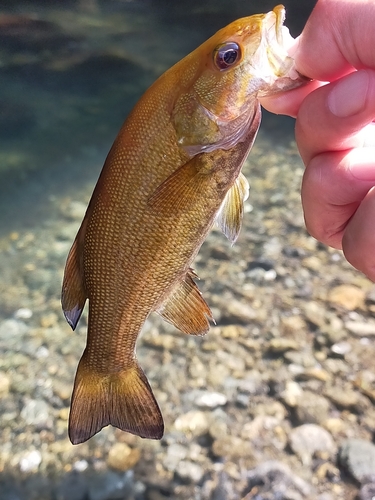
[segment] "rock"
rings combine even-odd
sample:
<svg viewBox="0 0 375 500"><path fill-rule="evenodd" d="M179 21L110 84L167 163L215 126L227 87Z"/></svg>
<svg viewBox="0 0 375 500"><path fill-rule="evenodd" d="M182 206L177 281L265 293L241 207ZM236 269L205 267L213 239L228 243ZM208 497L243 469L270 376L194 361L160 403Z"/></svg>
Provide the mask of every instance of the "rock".
<svg viewBox="0 0 375 500"><path fill-rule="evenodd" d="M50 410L49 406L46 402L42 400L38 400L30 399L26 403L22 409L20 415L25 421L28 425L32 425L39 429L48 428L53 428L53 423L52 419L50 415Z"/></svg>
<svg viewBox="0 0 375 500"><path fill-rule="evenodd" d="M328 400L322 396L309 391L303 391L299 398L297 399L296 404L294 411L296 419L299 424L312 423L321 424L325 422L329 416L329 410L330 406Z"/></svg>
<svg viewBox="0 0 375 500"><path fill-rule="evenodd" d="M8 375L5 372L1 371L0 372L0 398L5 397L8 395L10 386L10 379Z"/></svg>
<svg viewBox="0 0 375 500"><path fill-rule="evenodd" d="M308 368L306 369L298 375L298 379L301 380L319 380L317 381L327 382L331 380L332 378L331 374L325 370L319 367L311 367L313 368Z"/></svg>
<svg viewBox="0 0 375 500"><path fill-rule="evenodd" d="M119 442L112 446L108 453L107 464L108 466L120 471L126 471L133 468L140 459L140 450L136 448L131 448L125 443L121 443Z"/></svg>
<svg viewBox="0 0 375 500"><path fill-rule="evenodd" d="M217 481L211 493L210 500L227 500L230 498L234 498L233 489L233 485L225 471L221 471L218 475Z"/></svg>
<svg viewBox="0 0 375 500"><path fill-rule="evenodd" d="M212 453L217 457L221 457L227 459L225 460L231 459L236 460L243 457L251 457L252 453L251 446L242 439L236 436L225 435L219 437L215 439L212 445Z"/></svg>
<svg viewBox="0 0 375 500"><path fill-rule="evenodd" d="M274 354L281 354L287 351L292 350L296 350L299 348L299 344L295 340L286 338L279 337L277 338L273 338L268 344L268 351Z"/></svg>
<svg viewBox="0 0 375 500"><path fill-rule="evenodd" d="M20 320L26 320L31 318L33 314L31 310L28 308L19 308L14 314L15 319Z"/></svg>
<svg viewBox="0 0 375 500"><path fill-rule="evenodd" d="M294 316L282 316L280 319L280 327L283 335L288 336L288 335L297 336L298 339L301 334L301 332L305 331L307 327L305 320L300 316L296 315Z"/></svg>
<svg viewBox="0 0 375 500"><path fill-rule="evenodd" d="M352 285L344 284L336 287L330 290L328 294L328 301L335 306L342 307L346 309L351 311L357 309L363 309L365 300L365 292L361 289Z"/></svg>
<svg viewBox="0 0 375 500"><path fill-rule="evenodd" d="M37 450L33 450L25 453L22 457L19 462L19 465L21 472L29 473L30 472L36 472L38 469L42 461L42 457L40 452Z"/></svg>
<svg viewBox="0 0 375 500"><path fill-rule="evenodd" d="M280 394L282 401L284 401L287 405L291 407L295 407L296 405L303 393L303 391L301 388L300 384L297 383L293 381L287 381L285 388Z"/></svg>
<svg viewBox="0 0 375 500"><path fill-rule="evenodd" d="M315 302L306 302L304 305L304 309L305 315L308 321L314 325L323 329L326 325L326 309L321 305Z"/></svg>
<svg viewBox="0 0 375 500"><path fill-rule="evenodd" d="M247 473L248 486L243 493L243 497L247 497L247 493L256 487L257 494L256 498L267 500L279 499L280 500L305 500L315 498L313 487L301 478L292 472L290 468L282 463L277 461L267 461Z"/></svg>
<svg viewBox="0 0 375 500"><path fill-rule="evenodd" d="M330 349L333 354L338 356L343 357L347 354L352 350L352 346L349 342L345 341L341 341L332 345Z"/></svg>
<svg viewBox="0 0 375 500"><path fill-rule="evenodd" d="M294 453L299 456L303 464L309 466L311 463L312 459L316 454L325 459L332 457L336 452L336 446L329 432L317 425L313 424L305 424L291 430L289 437L289 444Z"/></svg>
<svg viewBox="0 0 375 500"><path fill-rule="evenodd" d="M196 397L194 402L198 407L205 408L209 408L213 409L222 406L226 405L227 401L227 397L224 394L216 392L205 391Z"/></svg>
<svg viewBox="0 0 375 500"><path fill-rule="evenodd" d="M221 332L221 337L227 339L236 339L240 337L246 337L247 333L247 329L245 327L237 325L224 325L224 326L220 328Z"/></svg>
<svg viewBox="0 0 375 500"><path fill-rule="evenodd" d="M186 460L181 460L177 465L175 470L176 474L182 482L187 483L191 483L197 485L201 480L204 474L204 470L201 466L196 463Z"/></svg>
<svg viewBox="0 0 375 500"><path fill-rule="evenodd" d="M349 388L332 387L325 392L325 396L330 399L335 406L340 409L349 409L354 410L358 413L362 413L364 409L370 406L370 403L367 398L363 397L360 393Z"/></svg>
<svg viewBox="0 0 375 500"><path fill-rule="evenodd" d="M344 324L346 329L351 333L359 337L375 336L375 322L371 321L364 322L358 321L346 321Z"/></svg>
<svg viewBox="0 0 375 500"><path fill-rule="evenodd" d="M178 443L171 443L168 447L165 455L162 462L165 469L171 471L175 471L180 461L184 460L187 456L188 451L186 447Z"/></svg>
<svg viewBox="0 0 375 500"><path fill-rule="evenodd" d="M222 314L222 321L225 322L237 324L248 324L252 322L256 319L257 315L256 311L249 305L234 299L226 303L223 303Z"/></svg>
<svg viewBox="0 0 375 500"><path fill-rule="evenodd" d="M372 483L365 484L361 489L359 493L359 500L374 500L375 496L375 482L370 482Z"/></svg>
<svg viewBox="0 0 375 500"><path fill-rule="evenodd" d="M373 286L367 291L366 296L366 303L373 305L375 305L375 286Z"/></svg>
<svg viewBox="0 0 375 500"><path fill-rule="evenodd" d="M185 433L189 433L195 436L199 436L207 433L209 428L209 420L207 415L205 412L192 410L185 414L178 417L175 422L174 425L176 429Z"/></svg>
<svg viewBox="0 0 375 500"><path fill-rule="evenodd" d="M20 342L23 337L27 332L28 328L26 324L19 320L13 319L3 321L0 325L0 341L7 349L18 348Z"/></svg>
<svg viewBox="0 0 375 500"><path fill-rule="evenodd" d="M341 446L339 452L339 462L343 468L344 468L360 483L375 482L375 445L369 441L358 439L347 439Z"/></svg>

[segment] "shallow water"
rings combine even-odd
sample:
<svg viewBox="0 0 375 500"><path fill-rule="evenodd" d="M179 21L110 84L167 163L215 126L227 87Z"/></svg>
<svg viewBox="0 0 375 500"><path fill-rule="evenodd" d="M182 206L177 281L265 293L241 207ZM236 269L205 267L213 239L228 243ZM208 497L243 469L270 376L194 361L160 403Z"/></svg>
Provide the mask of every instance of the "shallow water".
<svg viewBox="0 0 375 500"><path fill-rule="evenodd" d="M299 185L303 170L293 140L293 119L265 116L260 135L245 170L252 186L242 235L233 249L216 230L211 234L196 261L202 291L213 309L217 325L204 339L190 339L152 317L147 324L137 351L165 416L166 434L161 443L148 442L107 428L89 442L73 448L67 439L67 417L74 372L85 341L85 316L76 334L72 334L60 311L60 290L64 261L109 148L128 111L157 76L221 27L236 18L272 8L274 2L214 1L198 2L96 0L23 2L8 1L0 3L0 382L0 500L43 498L104 500L113 498L156 499L171 498L194 499L285 498L266 482L266 472L253 484L248 474L272 460L290 469L276 472L281 492L286 483L293 498L354 498L356 490L345 467L337 467L337 448L345 438L359 437L370 442L375 432L374 390L374 294L371 283L347 266L340 253L323 248L305 233L299 202ZM291 443L292 432L310 422L330 435L317 451L300 456ZM315 2L286 1L287 23L294 35L298 34ZM290 400L300 386L299 399L312 397L302 410ZM262 482L270 489L256 496ZM313 394L322 394L322 400L314 401Z"/></svg>

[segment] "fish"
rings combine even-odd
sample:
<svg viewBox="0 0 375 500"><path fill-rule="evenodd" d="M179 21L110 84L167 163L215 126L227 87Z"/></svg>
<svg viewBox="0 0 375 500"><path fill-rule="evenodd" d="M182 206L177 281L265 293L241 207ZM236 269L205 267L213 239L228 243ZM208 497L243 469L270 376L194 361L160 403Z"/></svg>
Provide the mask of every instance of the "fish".
<svg viewBox="0 0 375 500"><path fill-rule="evenodd" d="M161 439L164 431L163 417L150 385L136 358L136 341L148 316L154 312L186 334L203 335L208 332L213 316L196 283L197 277L191 266L202 244L215 222L233 245L239 234L249 185L241 170L255 139L261 120L260 97L291 89L303 84L305 80L296 70L287 49L293 39L284 25L285 8L279 5L269 12L238 19L222 29L160 76L142 96L125 121L107 156L81 225L67 258L62 287L62 308L68 324L75 330L87 300L89 304L86 346L78 365L72 394L68 434L73 445L84 442L109 425L144 438Z"/></svg>

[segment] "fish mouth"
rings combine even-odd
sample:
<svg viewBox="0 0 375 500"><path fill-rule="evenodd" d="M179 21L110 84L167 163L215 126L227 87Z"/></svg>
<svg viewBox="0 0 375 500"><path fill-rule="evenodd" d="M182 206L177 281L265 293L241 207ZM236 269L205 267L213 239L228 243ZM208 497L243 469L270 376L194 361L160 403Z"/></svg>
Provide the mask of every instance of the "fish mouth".
<svg viewBox="0 0 375 500"><path fill-rule="evenodd" d="M287 69L285 66L287 62L288 70L293 60L289 57L289 49L293 46L295 42L294 38L290 35L289 30L284 24L286 16L286 12L283 5L278 5L271 11L266 14L262 26L262 37L265 41L267 48L267 54L270 65L278 76L284 76Z"/></svg>
<svg viewBox="0 0 375 500"><path fill-rule="evenodd" d="M289 30L284 24L286 17L286 8L282 5L277 5L273 10L269 12L265 15L265 19L263 25L263 34L267 40L270 45L275 45L275 43L284 49L284 51L289 52L290 48L294 45L295 39L290 35Z"/></svg>
<svg viewBox="0 0 375 500"><path fill-rule="evenodd" d="M283 45L283 25L286 17L286 13L285 8L283 5L277 5L273 10L272 12L276 15L276 22L275 26L276 38L279 45Z"/></svg>

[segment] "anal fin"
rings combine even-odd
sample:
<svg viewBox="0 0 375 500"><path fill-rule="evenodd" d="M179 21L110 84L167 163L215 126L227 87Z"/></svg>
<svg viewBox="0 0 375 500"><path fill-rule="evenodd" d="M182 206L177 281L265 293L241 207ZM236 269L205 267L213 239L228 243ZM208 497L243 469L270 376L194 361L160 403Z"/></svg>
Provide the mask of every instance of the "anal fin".
<svg viewBox="0 0 375 500"><path fill-rule="evenodd" d="M247 180L241 171L232 187L229 190L226 195L219 211L216 217L216 221L219 227L232 244L234 244L239 234L241 228L244 209L244 203L247 199L249 194L249 185Z"/></svg>
<svg viewBox="0 0 375 500"><path fill-rule="evenodd" d="M196 276L191 269L189 270L182 282L176 287L166 301L155 311L159 314L167 321L183 332L188 334L197 335L203 335L208 332L210 325L210 321L214 322L211 310L203 298L202 295L193 279Z"/></svg>

